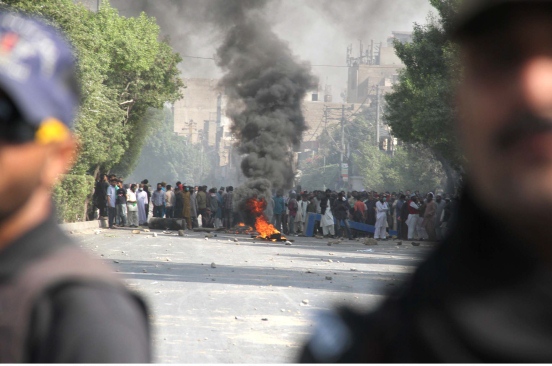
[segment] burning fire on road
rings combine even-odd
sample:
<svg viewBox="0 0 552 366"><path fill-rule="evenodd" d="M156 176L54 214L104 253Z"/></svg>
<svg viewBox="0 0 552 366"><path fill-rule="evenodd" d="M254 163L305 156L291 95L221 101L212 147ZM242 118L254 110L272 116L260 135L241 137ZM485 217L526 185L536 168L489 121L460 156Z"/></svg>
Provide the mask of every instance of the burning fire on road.
<svg viewBox="0 0 552 366"><path fill-rule="evenodd" d="M288 239L280 233L273 225L269 223L264 213L267 206L267 201L263 198L258 199L256 198L250 198L246 203L246 208L255 218L255 228L259 235L256 238L275 242L280 241L285 241Z"/></svg>

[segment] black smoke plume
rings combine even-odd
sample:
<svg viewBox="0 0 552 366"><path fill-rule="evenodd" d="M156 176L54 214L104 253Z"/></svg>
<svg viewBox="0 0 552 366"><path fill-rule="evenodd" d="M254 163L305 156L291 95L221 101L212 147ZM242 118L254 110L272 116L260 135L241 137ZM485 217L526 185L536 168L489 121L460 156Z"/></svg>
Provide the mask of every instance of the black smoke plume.
<svg viewBox="0 0 552 366"><path fill-rule="evenodd" d="M306 127L301 108L301 104L308 90L316 85L316 81L312 74L308 63L300 62L292 55L288 45L279 39L271 30L260 11L248 7L251 1L229 1L233 13L231 18L234 22L217 52L217 64L226 72L220 83L224 88L228 98L227 115L233 120L232 131L237 136L239 152L244 155L241 165L244 176L254 180L262 178L269 180L274 188L291 188L294 178L293 153L299 146Z"/></svg>

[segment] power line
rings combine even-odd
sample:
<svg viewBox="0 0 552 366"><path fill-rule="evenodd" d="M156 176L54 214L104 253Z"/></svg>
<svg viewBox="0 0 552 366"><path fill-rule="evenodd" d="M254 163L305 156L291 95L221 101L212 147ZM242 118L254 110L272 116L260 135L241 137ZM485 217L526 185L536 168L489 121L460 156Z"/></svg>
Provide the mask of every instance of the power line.
<svg viewBox="0 0 552 366"><path fill-rule="evenodd" d="M188 58L201 59L210 60L214 60L214 58L210 57L211 58L207 57L191 56L185 55L181 55L182 58Z"/></svg>
<svg viewBox="0 0 552 366"><path fill-rule="evenodd" d="M313 67L326 67L343 68L347 68L350 66L344 65L333 65L325 64L322 64L318 65L310 65ZM214 58L212 57L203 57L197 56L181 55L182 58L190 58L197 59L210 60L214 60Z"/></svg>

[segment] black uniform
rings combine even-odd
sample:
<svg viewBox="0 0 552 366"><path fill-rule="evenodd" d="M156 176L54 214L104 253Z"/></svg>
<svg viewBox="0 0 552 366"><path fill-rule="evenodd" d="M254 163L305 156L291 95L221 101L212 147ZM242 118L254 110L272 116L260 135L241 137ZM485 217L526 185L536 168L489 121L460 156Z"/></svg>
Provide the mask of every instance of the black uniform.
<svg viewBox="0 0 552 366"><path fill-rule="evenodd" d="M531 246L506 234L504 224L497 222L477 206L467 191L459 210L458 221L444 241L418 269L408 282L395 292L374 312L362 314L344 308L319 322L317 331L301 355L301 362L415 362L419 363L448 362L552 362L552 272L540 260Z"/></svg>
<svg viewBox="0 0 552 366"><path fill-rule="evenodd" d="M38 297L33 303L30 319L26 320L24 343L20 360L24 362L43 363L112 363L151 362L151 350L147 311L142 301L123 287L108 281L83 281L67 278L57 285L48 287L37 293ZM56 254L67 250L80 251L70 239L61 231L52 215L47 221L25 234L0 252L0 293L30 268L46 258L55 258ZM0 338L14 332L3 321L0 328L5 333ZM8 299L0 297L0 303ZM0 359L5 359L5 355L0 355Z"/></svg>

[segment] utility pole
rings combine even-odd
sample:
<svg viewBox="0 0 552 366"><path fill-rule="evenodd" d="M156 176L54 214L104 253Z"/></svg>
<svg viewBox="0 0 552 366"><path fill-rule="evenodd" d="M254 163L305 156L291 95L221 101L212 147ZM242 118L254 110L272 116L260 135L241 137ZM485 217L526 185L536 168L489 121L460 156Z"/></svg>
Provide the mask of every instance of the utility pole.
<svg viewBox="0 0 552 366"><path fill-rule="evenodd" d="M379 85L376 85L376 145L379 149L380 137L380 100Z"/></svg>
<svg viewBox="0 0 552 366"><path fill-rule="evenodd" d="M99 12L100 8L100 6L101 0L97 0L97 12Z"/></svg>
<svg viewBox="0 0 552 366"><path fill-rule="evenodd" d="M342 105L341 127L341 152L340 156L341 156L340 160L343 165L344 160L345 142L344 136L345 132L344 128L345 126L345 105Z"/></svg>

